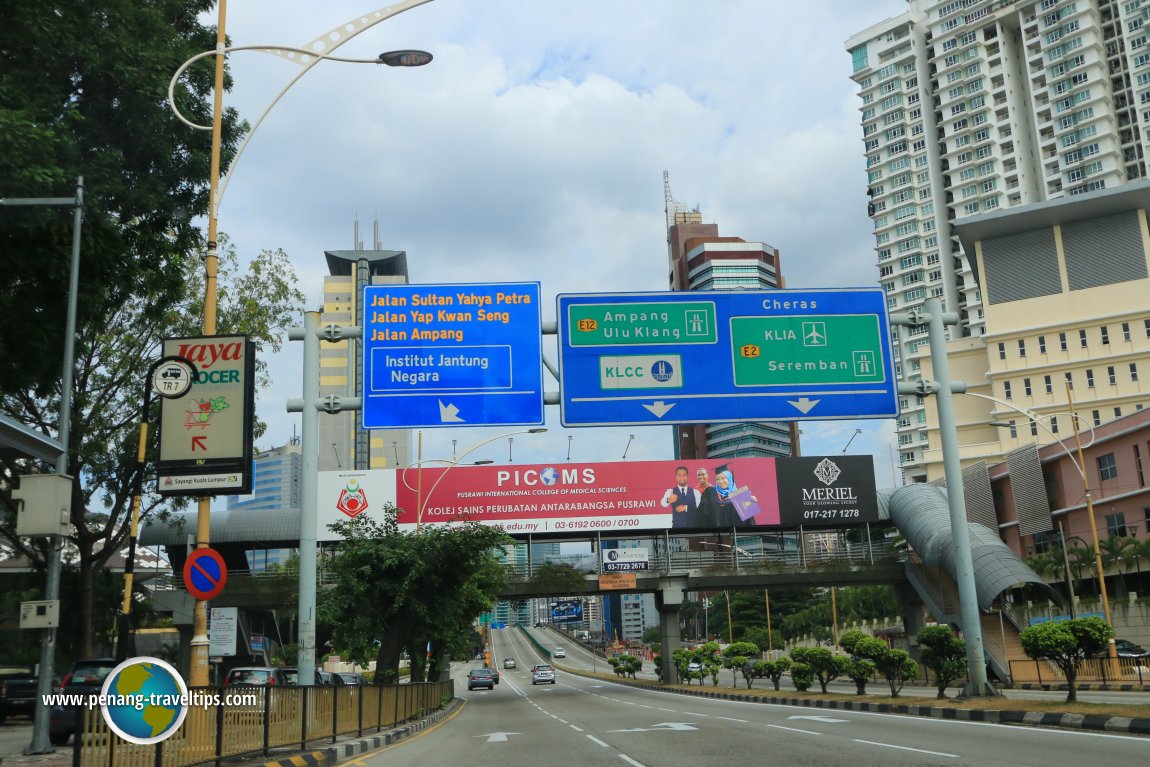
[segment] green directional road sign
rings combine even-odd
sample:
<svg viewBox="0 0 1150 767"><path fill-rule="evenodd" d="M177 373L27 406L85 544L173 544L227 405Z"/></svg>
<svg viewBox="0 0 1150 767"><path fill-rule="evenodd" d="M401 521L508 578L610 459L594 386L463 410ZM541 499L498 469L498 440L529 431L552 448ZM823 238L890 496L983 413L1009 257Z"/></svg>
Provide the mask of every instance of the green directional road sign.
<svg viewBox="0 0 1150 767"><path fill-rule="evenodd" d="M633 303L571 304L566 324L572 329L570 341L572 346L615 346L703 344L716 344L717 338L715 303L710 301L666 301L668 302Z"/></svg>
<svg viewBox="0 0 1150 767"><path fill-rule="evenodd" d="M876 314L804 315L785 316L730 317L734 382L736 386L758 386L808 384L852 384L881 382L885 380L882 350L882 330Z"/></svg>

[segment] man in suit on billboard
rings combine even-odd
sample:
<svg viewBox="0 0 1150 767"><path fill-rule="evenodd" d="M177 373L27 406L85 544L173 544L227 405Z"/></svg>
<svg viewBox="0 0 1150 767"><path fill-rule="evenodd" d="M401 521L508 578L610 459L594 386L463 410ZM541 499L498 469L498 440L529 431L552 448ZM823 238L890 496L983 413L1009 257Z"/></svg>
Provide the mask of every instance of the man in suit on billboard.
<svg viewBox="0 0 1150 767"><path fill-rule="evenodd" d="M697 514L699 498L698 491L688 485L689 477L689 471L687 467L681 465L676 468L675 473L676 484L666 491L660 501L661 507L672 509L672 528L681 528L698 527Z"/></svg>

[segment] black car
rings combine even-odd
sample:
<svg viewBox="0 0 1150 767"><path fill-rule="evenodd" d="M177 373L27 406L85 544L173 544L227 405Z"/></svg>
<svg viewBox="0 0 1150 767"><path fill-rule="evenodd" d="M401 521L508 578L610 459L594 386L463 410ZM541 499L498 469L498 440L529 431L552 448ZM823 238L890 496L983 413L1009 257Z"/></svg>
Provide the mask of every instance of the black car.
<svg viewBox="0 0 1150 767"><path fill-rule="evenodd" d="M369 684L369 682L363 674L348 672L340 672L334 674L334 683L339 684L356 686Z"/></svg>
<svg viewBox="0 0 1150 767"><path fill-rule="evenodd" d="M1150 658L1150 652L1138 645L1124 639L1115 639L1116 650L1118 658L1143 659Z"/></svg>
<svg viewBox="0 0 1150 767"><path fill-rule="evenodd" d="M469 671L468 676L468 690L470 691L483 686L492 691L496 682L493 670L488 668L476 668Z"/></svg>
<svg viewBox="0 0 1150 767"><path fill-rule="evenodd" d="M61 682L60 693L66 695L78 695L91 696L99 694L105 680L118 663L112 658L100 658L75 661ZM50 714L49 739L52 744L58 746L65 745L75 730L77 709L60 706L53 706Z"/></svg>
<svg viewBox="0 0 1150 767"><path fill-rule="evenodd" d="M31 668L2 666L0 670L0 725L11 715L30 715L34 712L38 691L38 678Z"/></svg>

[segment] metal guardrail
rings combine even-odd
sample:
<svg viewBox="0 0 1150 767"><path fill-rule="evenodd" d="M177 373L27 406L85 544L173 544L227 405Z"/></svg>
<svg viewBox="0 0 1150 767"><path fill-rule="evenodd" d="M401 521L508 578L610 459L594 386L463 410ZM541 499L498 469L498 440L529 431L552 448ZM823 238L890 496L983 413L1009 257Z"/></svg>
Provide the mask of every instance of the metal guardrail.
<svg viewBox="0 0 1150 767"><path fill-rule="evenodd" d="M389 728L442 707L454 697L454 681L392 685L336 686L240 686L197 688L190 691L218 697L217 705L189 707L185 720L170 738L150 746L128 743L110 730L99 709L82 708L76 718L77 728L73 750L73 767L179 767L212 763L218 766L224 758L261 754L268 757L271 749L294 746L306 751L308 742L329 739L334 742L339 735L372 733ZM255 695L256 705L224 705L226 695L247 692Z"/></svg>

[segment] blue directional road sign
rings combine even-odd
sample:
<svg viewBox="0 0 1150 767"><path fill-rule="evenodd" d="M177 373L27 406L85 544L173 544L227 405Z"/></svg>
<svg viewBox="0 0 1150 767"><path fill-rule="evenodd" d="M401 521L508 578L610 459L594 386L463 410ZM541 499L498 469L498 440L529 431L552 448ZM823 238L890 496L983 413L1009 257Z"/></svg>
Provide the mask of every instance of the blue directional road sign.
<svg viewBox="0 0 1150 767"><path fill-rule="evenodd" d="M363 367L362 416L364 429L500 425L538 425L544 422L539 282L504 284L369 285L363 289Z"/></svg>
<svg viewBox="0 0 1150 767"><path fill-rule="evenodd" d="M564 426L619 425L881 418L898 416L898 403L885 294L881 289L845 289L558 295L557 306L560 363L561 419Z"/></svg>

